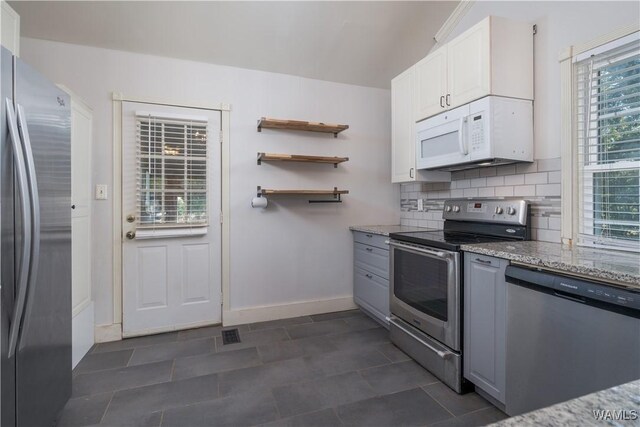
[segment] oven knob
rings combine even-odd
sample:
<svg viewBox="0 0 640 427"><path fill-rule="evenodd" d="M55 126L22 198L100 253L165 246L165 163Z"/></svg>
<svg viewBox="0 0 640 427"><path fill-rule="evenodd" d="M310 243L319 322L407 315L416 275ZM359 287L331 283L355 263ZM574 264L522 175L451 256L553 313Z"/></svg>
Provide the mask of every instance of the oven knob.
<svg viewBox="0 0 640 427"><path fill-rule="evenodd" d="M508 212L509 215L515 215L516 213L516 209L513 207L509 207L507 212Z"/></svg>
<svg viewBox="0 0 640 427"><path fill-rule="evenodd" d="M460 207L456 205L457 206L453 206L453 211L454 213L458 213L460 211Z"/></svg>
<svg viewBox="0 0 640 427"><path fill-rule="evenodd" d="M495 213L498 214L502 214L504 210L503 209L502 207L498 206L495 209Z"/></svg>
<svg viewBox="0 0 640 427"><path fill-rule="evenodd" d="M451 206L447 206L449 205L445 206L445 212L451 212L452 209Z"/></svg>

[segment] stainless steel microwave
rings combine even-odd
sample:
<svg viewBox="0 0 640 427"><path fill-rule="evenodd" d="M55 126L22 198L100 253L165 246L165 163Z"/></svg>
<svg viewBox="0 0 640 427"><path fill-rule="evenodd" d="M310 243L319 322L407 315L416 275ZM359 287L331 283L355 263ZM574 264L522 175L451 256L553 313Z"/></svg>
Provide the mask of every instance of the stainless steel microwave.
<svg viewBox="0 0 640 427"><path fill-rule="evenodd" d="M518 162L533 162L533 101L493 96L483 98L416 123L416 137L417 169L433 169L454 171L482 166L497 165Z"/></svg>

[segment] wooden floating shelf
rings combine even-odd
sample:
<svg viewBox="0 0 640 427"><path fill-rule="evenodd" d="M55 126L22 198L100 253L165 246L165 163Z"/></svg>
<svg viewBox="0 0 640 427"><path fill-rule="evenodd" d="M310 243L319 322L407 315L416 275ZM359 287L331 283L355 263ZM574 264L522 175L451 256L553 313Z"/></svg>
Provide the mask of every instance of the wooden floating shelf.
<svg viewBox="0 0 640 427"><path fill-rule="evenodd" d="M257 190L257 197L270 196L280 196L278 195L287 196L331 196L331 199L317 199L309 200L309 203L342 203L341 195L348 194L349 190L338 190L336 186L331 190L299 190L281 189L283 190L275 189L264 189L258 185Z"/></svg>
<svg viewBox="0 0 640 427"><path fill-rule="evenodd" d="M337 138L337 134L349 128L349 125L332 124L317 122L290 120L275 119L262 117L258 122L257 128L258 132L261 132L262 128L290 130L305 131L327 133L331 133Z"/></svg>
<svg viewBox="0 0 640 427"><path fill-rule="evenodd" d="M279 154L259 152L257 156L257 164L260 165L262 161L279 161L292 162L315 163L333 164L335 168L340 163L348 161L348 157L313 156L305 155Z"/></svg>
<svg viewBox="0 0 640 427"><path fill-rule="evenodd" d="M338 195L347 194L350 192L347 190L336 190L338 189L330 190L293 190L285 189L287 190L267 189L261 189L261 194L265 196L284 195Z"/></svg>

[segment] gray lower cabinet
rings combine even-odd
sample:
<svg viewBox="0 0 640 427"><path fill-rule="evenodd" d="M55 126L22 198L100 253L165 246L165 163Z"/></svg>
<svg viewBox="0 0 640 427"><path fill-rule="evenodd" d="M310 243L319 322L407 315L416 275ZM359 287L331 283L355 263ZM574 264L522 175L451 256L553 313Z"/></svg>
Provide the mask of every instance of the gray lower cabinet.
<svg viewBox="0 0 640 427"><path fill-rule="evenodd" d="M389 251L386 236L354 231L354 301L364 311L380 323L388 327L387 319L390 315L389 300Z"/></svg>
<svg viewBox="0 0 640 427"><path fill-rule="evenodd" d="M498 402L504 404L505 399L506 347L506 291L505 270L509 262L503 259L464 252L464 336L463 363L464 377Z"/></svg>

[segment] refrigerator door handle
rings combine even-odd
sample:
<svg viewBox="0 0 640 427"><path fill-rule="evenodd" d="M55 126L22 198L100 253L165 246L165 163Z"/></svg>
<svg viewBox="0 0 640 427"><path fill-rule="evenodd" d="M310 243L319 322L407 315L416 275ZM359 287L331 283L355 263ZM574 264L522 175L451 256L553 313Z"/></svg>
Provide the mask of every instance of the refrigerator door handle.
<svg viewBox="0 0 640 427"><path fill-rule="evenodd" d="M27 293L25 305L28 314L31 301L36 288L40 249L40 210L39 195L31 142L26 121L26 116L23 107L17 103L17 116L18 130L21 137L23 151L29 188L30 197L31 227L31 254L29 266ZM28 316L23 322L23 328L28 328ZM19 347L23 348L25 343L20 343Z"/></svg>
<svg viewBox="0 0 640 427"><path fill-rule="evenodd" d="M16 282L17 284L17 294L10 327L8 357L12 357L15 353L26 302L29 268L31 253L32 231L31 220L32 216L30 210L32 205L28 201L29 197L28 192L28 181L24 156L19 135L15 113L12 102L8 97L5 101L7 119L10 137L12 142L12 148L18 184L19 203L21 208L22 216L21 224L22 240L22 249Z"/></svg>

